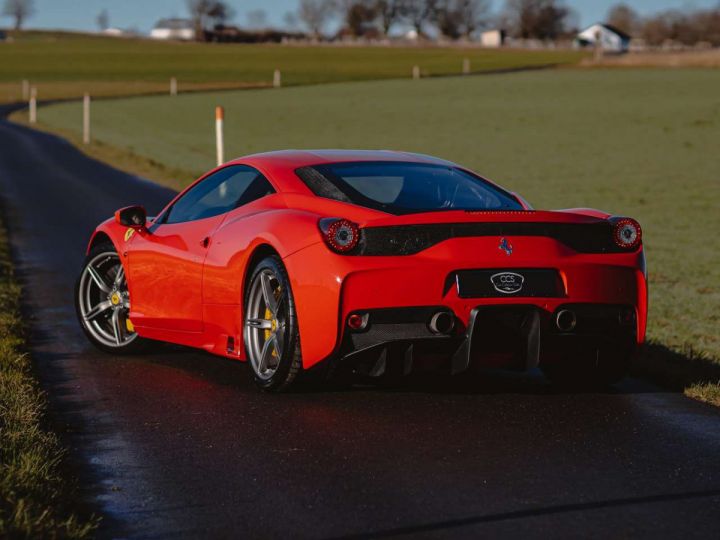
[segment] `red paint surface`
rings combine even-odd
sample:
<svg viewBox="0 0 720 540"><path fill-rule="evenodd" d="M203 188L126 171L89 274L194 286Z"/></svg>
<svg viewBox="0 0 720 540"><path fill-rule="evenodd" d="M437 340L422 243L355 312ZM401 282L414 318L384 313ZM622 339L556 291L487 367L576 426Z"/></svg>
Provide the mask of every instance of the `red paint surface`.
<svg viewBox="0 0 720 540"><path fill-rule="evenodd" d="M99 226L95 234L106 234L115 245L126 268L131 299L130 317L141 336L202 348L219 355L244 359L242 297L248 270L247 265L256 249L270 247L283 259L289 274L296 305L305 368L316 364L332 354L341 340L342 322L351 311L384 307L442 305L452 309L464 326L473 307L490 304L533 304L550 312L563 303L629 304L636 307L638 316L637 343L644 342L647 314L647 287L642 246L630 253L581 254L550 238L512 236L513 254L509 257L498 248L500 237L454 238L411 256L366 257L338 255L325 245L318 227L319 218L342 217L364 226L430 223L511 221L526 222L594 223L610 215L591 209L521 212L474 212L454 211L394 216L369 209L316 197L294 173L295 168L329 162L370 160L429 161L433 158L404 154L336 153L331 156L291 151L248 156L223 165L243 164L255 167L265 175L278 192L220 216L181 224L161 224L151 231L140 230L124 241L127 228L110 219ZM530 298L519 296L506 298L460 299L454 287L443 295L445 279L452 271L464 269L505 268L556 268L560 273L567 291L564 298ZM229 335L235 339L235 350L228 354L226 346Z"/></svg>

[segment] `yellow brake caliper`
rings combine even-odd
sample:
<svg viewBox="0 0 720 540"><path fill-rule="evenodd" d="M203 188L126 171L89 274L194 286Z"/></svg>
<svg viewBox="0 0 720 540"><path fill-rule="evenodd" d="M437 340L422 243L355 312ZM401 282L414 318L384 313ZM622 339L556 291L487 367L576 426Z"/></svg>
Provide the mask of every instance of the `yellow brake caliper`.
<svg viewBox="0 0 720 540"><path fill-rule="evenodd" d="M277 319L273 318L271 311L266 307L264 316L265 320L271 320L271 328L264 331L264 335L266 342L270 337L273 331L277 331L278 323ZM280 288L279 288L273 293L278 301L282 291ZM272 356L277 357L277 349L273 347Z"/></svg>

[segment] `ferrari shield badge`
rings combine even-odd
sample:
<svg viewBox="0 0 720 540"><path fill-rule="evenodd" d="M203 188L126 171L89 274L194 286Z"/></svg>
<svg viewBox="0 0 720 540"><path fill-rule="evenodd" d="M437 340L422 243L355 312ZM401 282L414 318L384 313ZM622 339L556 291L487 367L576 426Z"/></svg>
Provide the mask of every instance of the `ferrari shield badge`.
<svg viewBox="0 0 720 540"><path fill-rule="evenodd" d="M507 256L511 255L513 251L513 247L511 243L505 238L503 237L500 242L498 249L499 249L505 252Z"/></svg>

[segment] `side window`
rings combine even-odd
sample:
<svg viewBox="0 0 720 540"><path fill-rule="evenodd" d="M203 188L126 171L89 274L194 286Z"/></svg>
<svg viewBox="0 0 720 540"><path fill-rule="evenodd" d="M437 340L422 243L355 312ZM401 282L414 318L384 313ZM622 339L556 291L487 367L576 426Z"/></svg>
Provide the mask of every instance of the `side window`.
<svg viewBox="0 0 720 540"><path fill-rule="evenodd" d="M274 192L273 188L260 172L248 166L241 165L227 167L207 177L183 195L170 209L164 221L166 223L178 223L202 219L222 214Z"/></svg>

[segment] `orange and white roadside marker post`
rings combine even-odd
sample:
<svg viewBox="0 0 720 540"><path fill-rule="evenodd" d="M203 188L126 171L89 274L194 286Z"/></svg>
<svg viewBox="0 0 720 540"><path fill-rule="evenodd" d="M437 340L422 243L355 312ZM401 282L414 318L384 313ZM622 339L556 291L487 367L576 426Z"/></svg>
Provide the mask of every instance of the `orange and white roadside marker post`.
<svg viewBox="0 0 720 540"><path fill-rule="evenodd" d="M37 91L36 87L32 87L30 91L29 108L29 122L34 125L37 121Z"/></svg>
<svg viewBox="0 0 720 540"><path fill-rule="evenodd" d="M470 72L470 59L468 58L464 58L463 62L462 71L463 75L468 75Z"/></svg>
<svg viewBox="0 0 720 540"><path fill-rule="evenodd" d="M224 108L220 106L216 106L216 139L217 161L218 166L224 163Z"/></svg>
<svg viewBox="0 0 720 540"><path fill-rule="evenodd" d="M414 65L412 71L412 78L415 80L419 80L420 78L420 67L416 65Z"/></svg>
<svg viewBox="0 0 720 540"><path fill-rule="evenodd" d="M176 96L178 92L177 79L173 76L170 80L170 95L172 96Z"/></svg>
<svg viewBox="0 0 720 540"><path fill-rule="evenodd" d="M83 99L83 144L90 144L90 106L91 102L90 95L86 92Z"/></svg>

